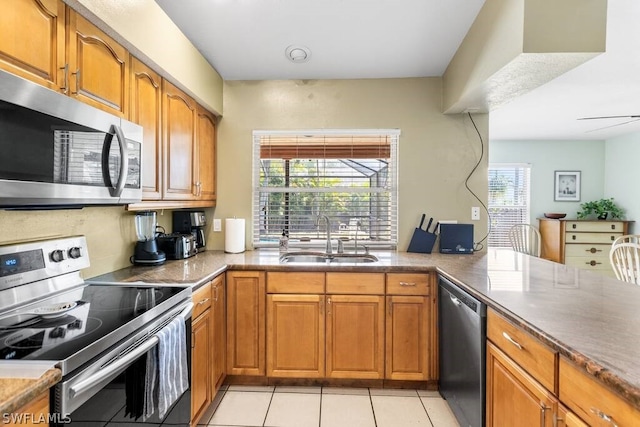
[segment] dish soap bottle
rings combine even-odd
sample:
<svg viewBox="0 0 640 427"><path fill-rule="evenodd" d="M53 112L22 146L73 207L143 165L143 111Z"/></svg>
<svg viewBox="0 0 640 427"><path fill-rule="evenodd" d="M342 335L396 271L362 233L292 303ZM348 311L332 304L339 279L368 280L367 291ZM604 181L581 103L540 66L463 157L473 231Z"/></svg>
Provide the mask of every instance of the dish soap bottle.
<svg viewBox="0 0 640 427"><path fill-rule="evenodd" d="M284 253L288 252L288 248L289 240L287 235L285 229L283 229L282 235L279 240L279 251L280 253Z"/></svg>

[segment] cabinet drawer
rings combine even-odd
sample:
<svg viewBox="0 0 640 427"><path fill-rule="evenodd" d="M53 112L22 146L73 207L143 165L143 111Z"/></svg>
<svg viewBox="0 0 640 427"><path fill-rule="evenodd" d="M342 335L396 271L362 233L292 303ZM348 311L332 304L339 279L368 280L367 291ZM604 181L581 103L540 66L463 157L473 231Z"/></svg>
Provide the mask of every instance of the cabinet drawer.
<svg viewBox="0 0 640 427"><path fill-rule="evenodd" d="M274 293L310 294L323 294L325 291L325 273L321 272L267 272L267 293Z"/></svg>
<svg viewBox="0 0 640 427"><path fill-rule="evenodd" d="M392 295L429 295L431 286L432 274L410 274L388 273L386 277L387 283L387 294Z"/></svg>
<svg viewBox="0 0 640 427"><path fill-rule="evenodd" d="M576 231L577 232L610 232L623 233L624 229L624 222L610 221L566 221L565 227L565 231L568 232Z"/></svg>
<svg viewBox="0 0 640 427"><path fill-rule="evenodd" d="M614 393L593 377L580 369L565 358L561 358L559 368L559 399L588 424L596 426L604 425L637 426L640 422L640 411ZM606 421L607 417L611 419L610 423Z"/></svg>
<svg viewBox="0 0 640 427"><path fill-rule="evenodd" d="M556 377L556 373L557 353L539 341L539 340L517 326L509 322L493 310L489 309L487 315L487 337L512 359L544 386L547 390L555 391Z"/></svg>
<svg viewBox="0 0 640 427"><path fill-rule="evenodd" d="M193 319L195 319L206 310L211 307L211 282L209 282L199 288L192 293L192 298L194 305L192 316Z"/></svg>
<svg viewBox="0 0 640 427"><path fill-rule="evenodd" d="M384 295L385 291L385 277L383 273L335 273L326 273L326 292L333 294L359 294Z"/></svg>
<svg viewBox="0 0 640 427"><path fill-rule="evenodd" d="M594 270L611 270L610 263L608 257L601 256L585 257L570 257L566 256L565 259L565 265L571 266L583 269Z"/></svg>
<svg viewBox="0 0 640 427"><path fill-rule="evenodd" d="M565 256L578 257L595 257L608 259L609 252L611 248L611 243L607 244L574 244L566 245L565 250Z"/></svg>
<svg viewBox="0 0 640 427"><path fill-rule="evenodd" d="M567 246L574 243L591 243L610 244L618 237L622 235L622 233L616 233L610 232L606 233L588 232L581 233L579 232L567 232L565 235L565 241Z"/></svg>

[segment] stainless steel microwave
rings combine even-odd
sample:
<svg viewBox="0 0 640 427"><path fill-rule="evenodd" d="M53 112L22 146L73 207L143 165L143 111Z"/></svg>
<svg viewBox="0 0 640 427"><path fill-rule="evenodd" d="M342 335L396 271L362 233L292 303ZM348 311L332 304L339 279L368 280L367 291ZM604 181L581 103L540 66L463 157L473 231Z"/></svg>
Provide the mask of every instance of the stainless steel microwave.
<svg viewBox="0 0 640 427"><path fill-rule="evenodd" d="M141 185L142 127L14 75L0 70L0 208L28 208L127 204L141 201L142 193Z"/></svg>

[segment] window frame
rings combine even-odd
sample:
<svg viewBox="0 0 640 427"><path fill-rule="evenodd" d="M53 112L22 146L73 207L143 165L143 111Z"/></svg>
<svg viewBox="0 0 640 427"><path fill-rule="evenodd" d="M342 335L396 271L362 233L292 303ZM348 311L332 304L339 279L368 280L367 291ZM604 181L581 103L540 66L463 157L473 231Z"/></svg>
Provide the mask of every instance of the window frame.
<svg viewBox="0 0 640 427"><path fill-rule="evenodd" d="M367 246L374 248L396 249L398 244L398 176L399 138L401 133L400 129L313 129L309 130L254 130L252 134L252 194L251 239L253 248L273 248L278 247L278 241L260 241L260 194L264 192L273 192L267 187L260 187L261 155L261 137L288 137L313 136L318 137L329 136L368 136L377 135L390 137L390 157L389 161L391 185L388 192L390 199L389 228L390 226L389 241L380 242L374 241L366 241ZM313 239L309 242L297 242L292 239L288 242L290 247L303 248L325 248L326 239ZM354 193L364 191L361 189L354 189ZM340 159L350 160L347 156ZM328 188L326 192L335 191ZM322 192L321 188L314 190ZM331 236L335 240L336 236Z"/></svg>
<svg viewBox="0 0 640 427"><path fill-rule="evenodd" d="M521 168L526 175L523 179L522 187L524 192L523 197L524 204L520 205L512 204L503 207L523 210L524 212L521 216L522 222L511 222L512 226L518 223L530 224L531 212L531 181L532 165L529 163L503 163L495 162L488 165L488 197L487 206L489 211L489 215L491 223L491 231L487 241L487 246L495 248L511 248L511 244L508 241L508 237L506 237L506 231L495 222L499 216L496 211L500 207L492 203L492 190L491 186L492 170L501 169L510 169L514 171ZM497 234L504 234L502 244L496 245Z"/></svg>

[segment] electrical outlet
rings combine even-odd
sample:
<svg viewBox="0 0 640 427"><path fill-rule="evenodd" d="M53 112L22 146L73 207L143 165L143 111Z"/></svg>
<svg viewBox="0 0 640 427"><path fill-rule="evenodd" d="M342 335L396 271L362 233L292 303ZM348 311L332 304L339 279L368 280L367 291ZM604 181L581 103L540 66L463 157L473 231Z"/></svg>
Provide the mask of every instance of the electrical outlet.
<svg viewBox="0 0 640 427"><path fill-rule="evenodd" d="M221 226L221 219L213 219L213 231L216 232L220 232L222 227Z"/></svg>
<svg viewBox="0 0 640 427"><path fill-rule="evenodd" d="M471 220L480 220L480 208L478 207L472 207L471 210Z"/></svg>

